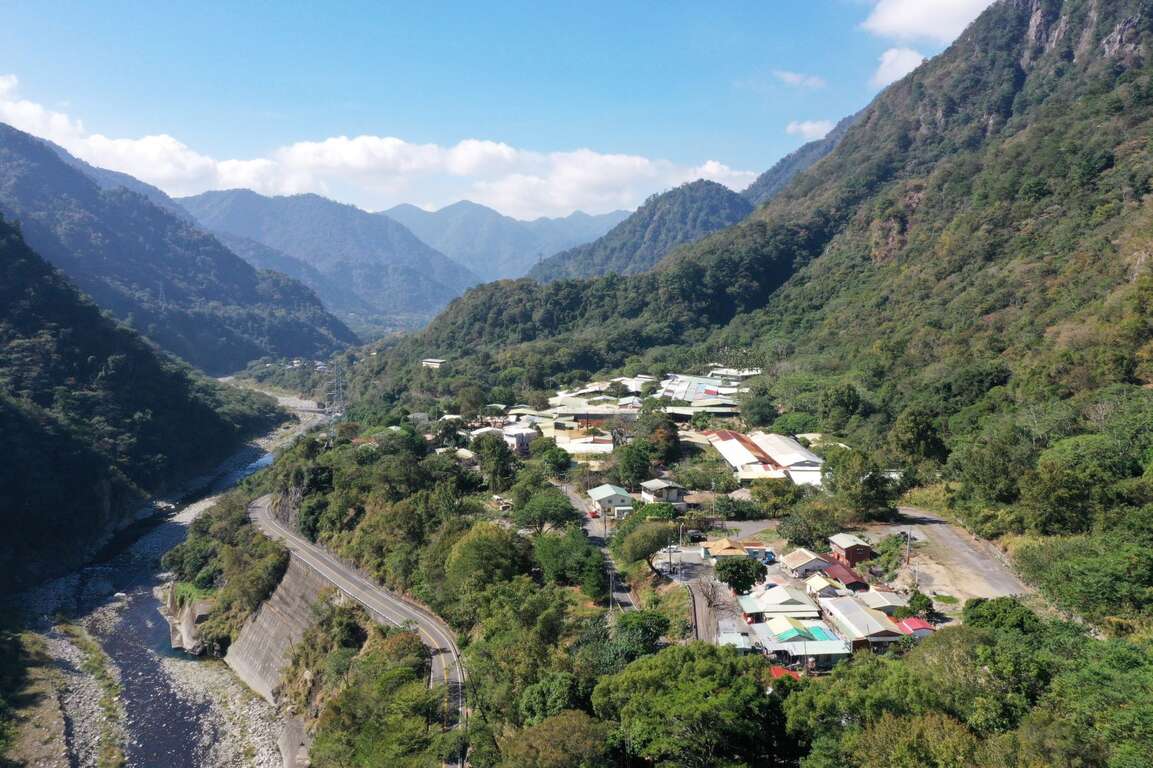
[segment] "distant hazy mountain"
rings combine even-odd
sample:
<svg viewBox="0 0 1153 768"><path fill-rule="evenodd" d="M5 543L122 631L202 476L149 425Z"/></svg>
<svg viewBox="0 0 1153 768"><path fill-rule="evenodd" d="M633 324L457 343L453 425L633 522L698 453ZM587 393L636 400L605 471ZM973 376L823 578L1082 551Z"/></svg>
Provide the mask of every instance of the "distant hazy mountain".
<svg viewBox="0 0 1153 768"><path fill-rule="evenodd" d="M462 201L433 212L406 204L400 205L381 213L406 226L423 241L464 265L486 280L521 277L542 260L563 250L594 240L630 215L625 210L598 215L590 215L579 211L563 218L540 218L530 221L514 219L485 206L468 201Z"/></svg>
<svg viewBox="0 0 1153 768"><path fill-rule="evenodd" d="M258 271L188 219L152 202L160 192L124 175L93 168L41 140L0 123L0 213L20 224L25 240L99 304L172 353L212 374L232 372L263 356L325 357L358 340L344 324L326 312L316 296L301 284L280 274Z"/></svg>
<svg viewBox="0 0 1153 768"><path fill-rule="evenodd" d="M743 220L753 211L753 205L740 195L713 181L698 180L649 198L642 207L596 241L560 253L544 261L530 272L529 276L544 282L571 277L583 278L612 274L634 274L646 271L654 266L675 246L694 241Z"/></svg>
<svg viewBox="0 0 1153 768"><path fill-rule="evenodd" d="M428 245L395 220L311 194L272 198L247 190L229 190L183 198L178 201L207 229L253 240L307 264L340 289L349 292L375 312L381 320L400 325L423 321L480 280L475 274Z"/></svg>
<svg viewBox="0 0 1153 768"><path fill-rule="evenodd" d="M809 142L780 160L771 168L760 176L747 188L741 194L755 206L765 203L785 188L792 179L809 168L832 152L864 112L864 111L841 120L825 138Z"/></svg>

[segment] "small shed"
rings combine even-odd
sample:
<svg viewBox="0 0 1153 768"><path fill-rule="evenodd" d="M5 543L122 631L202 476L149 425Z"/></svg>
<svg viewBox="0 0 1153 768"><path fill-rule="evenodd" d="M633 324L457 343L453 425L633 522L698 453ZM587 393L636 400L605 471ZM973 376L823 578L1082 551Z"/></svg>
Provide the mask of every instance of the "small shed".
<svg viewBox="0 0 1153 768"><path fill-rule="evenodd" d="M852 569L859 563L874 558L875 554L869 543L863 539L855 535L847 533L839 533L829 537L832 557Z"/></svg>

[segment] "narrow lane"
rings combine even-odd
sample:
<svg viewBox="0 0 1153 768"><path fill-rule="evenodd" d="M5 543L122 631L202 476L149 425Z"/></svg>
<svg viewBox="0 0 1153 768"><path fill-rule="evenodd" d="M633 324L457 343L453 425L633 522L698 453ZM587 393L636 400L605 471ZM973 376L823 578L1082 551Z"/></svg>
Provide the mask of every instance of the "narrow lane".
<svg viewBox="0 0 1153 768"><path fill-rule="evenodd" d="M607 520L603 518L593 518L589 516L590 505L570 483L558 485L565 493L573 505L582 516L582 525L590 542L600 550L605 562L605 568L610 580L610 607L618 607L625 611L634 610L635 606L626 584L617 571L608 548L608 531Z"/></svg>

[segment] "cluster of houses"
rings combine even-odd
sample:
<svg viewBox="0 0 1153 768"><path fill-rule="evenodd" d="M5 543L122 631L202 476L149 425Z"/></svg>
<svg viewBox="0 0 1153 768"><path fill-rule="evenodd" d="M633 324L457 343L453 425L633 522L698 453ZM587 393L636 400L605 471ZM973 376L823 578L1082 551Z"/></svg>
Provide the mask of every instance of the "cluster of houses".
<svg viewBox="0 0 1153 768"><path fill-rule="evenodd" d="M606 483L588 490L588 495L597 509L599 515L614 519L622 519L633 511L635 497L621 486ZM661 503L669 504L679 511L685 511L688 506L686 499L687 491L683 486L671 480L663 478L655 478L641 483L640 502L644 504Z"/></svg>
<svg viewBox="0 0 1153 768"><path fill-rule="evenodd" d="M831 552L824 556L800 547L784 556L780 562L785 575L771 577L737 600L748 634L730 628L719 635L718 642L746 649L758 648L777 662L813 671L827 670L861 648L880 650L907 637L921 638L935 631L930 623L918 617L896 617L909 603L904 595L871 585L854 570L855 566L873 556L870 544L853 534L841 533L829 538ZM764 557L764 545L724 539L702 543L701 556L714 563L729 557Z"/></svg>

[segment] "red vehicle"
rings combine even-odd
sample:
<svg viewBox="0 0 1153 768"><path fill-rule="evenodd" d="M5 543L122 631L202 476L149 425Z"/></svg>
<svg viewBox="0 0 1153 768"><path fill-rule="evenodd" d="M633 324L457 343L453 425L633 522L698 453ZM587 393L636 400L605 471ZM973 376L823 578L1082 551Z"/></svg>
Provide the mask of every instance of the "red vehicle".
<svg viewBox="0 0 1153 768"><path fill-rule="evenodd" d="M595 509L591 509L588 513L590 518L596 519L600 517L599 511Z"/></svg>

